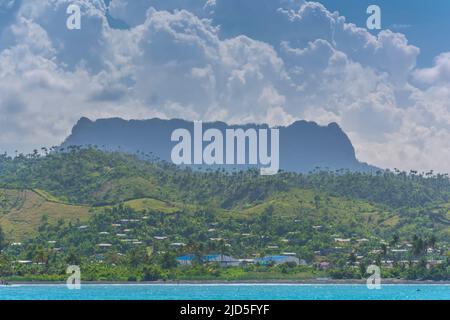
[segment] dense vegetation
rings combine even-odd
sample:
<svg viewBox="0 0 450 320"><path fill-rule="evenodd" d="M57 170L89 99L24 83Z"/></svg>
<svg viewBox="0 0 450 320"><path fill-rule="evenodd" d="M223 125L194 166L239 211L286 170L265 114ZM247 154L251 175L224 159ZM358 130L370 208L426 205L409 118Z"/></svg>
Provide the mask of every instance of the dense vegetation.
<svg viewBox="0 0 450 320"><path fill-rule="evenodd" d="M258 171L193 171L155 160L150 156L144 161L134 156L73 147L61 152L43 150L44 156L37 152L12 158L5 155L0 157L0 224L6 232L0 232L0 275L12 279L64 279L67 264L82 265L83 278L87 280L222 279L313 278L327 276L338 278L365 277L365 266L374 263L381 265L385 277L449 279L448 244L450 240L450 179L445 175L412 172L382 171L373 174L317 171L307 174L281 173L274 176L260 176ZM241 267L227 268L201 263L201 256L210 253L221 253L245 260L272 254L293 253L307 262L307 266L262 266L250 264ZM191 267L178 267L175 257L191 253L198 258Z"/></svg>

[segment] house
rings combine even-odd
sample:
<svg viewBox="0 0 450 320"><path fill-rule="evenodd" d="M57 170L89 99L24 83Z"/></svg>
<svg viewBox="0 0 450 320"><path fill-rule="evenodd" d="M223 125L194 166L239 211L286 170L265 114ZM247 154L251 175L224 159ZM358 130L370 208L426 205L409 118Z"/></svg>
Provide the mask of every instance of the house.
<svg viewBox="0 0 450 320"><path fill-rule="evenodd" d="M301 259L299 261L299 265L303 266L307 266L308 265L306 261L307 260Z"/></svg>
<svg viewBox="0 0 450 320"><path fill-rule="evenodd" d="M240 265L240 261L230 256L217 254L211 254L213 255L208 255L203 257L203 261L206 263L217 263L222 267L234 266L238 266Z"/></svg>
<svg viewBox="0 0 450 320"><path fill-rule="evenodd" d="M195 258L195 256L191 254L182 256L176 258L177 263L180 265L184 266L188 266L192 265L193 262Z"/></svg>
<svg viewBox="0 0 450 320"><path fill-rule="evenodd" d="M351 242L351 239L345 238L347 239L341 238L335 238L334 241L340 243L347 243Z"/></svg>
<svg viewBox="0 0 450 320"><path fill-rule="evenodd" d="M96 261L101 262L103 262L104 258L104 255L102 254L96 254L94 257Z"/></svg>
<svg viewBox="0 0 450 320"><path fill-rule="evenodd" d="M239 259L239 263L242 265L252 264L254 263L254 259Z"/></svg>
<svg viewBox="0 0 450 320"><path fill-rule="evenodd" d="M137 239L122 239L121 242L129 243L138 242L140 241Z"/></svg>
<svg viewBox="0 0 450 320"><path fill-rule="evenodd" d="M170 246L174 246L183 247L187 245L184 243L171 243Z"/></svg>
<svg viewBox="0 0 450 320"><path fill-rule="evenodd" d="M286 263L294 263L298 266L300 264L300 260L296 257L290 256L275 255L273 256L266 256L262 258L255 259L255 263L263 265L269 265L271 264L278 265Z"/></svg>
<svg viewBox="0 0 450 320"><path fill-rule="evenodd" d="M102 243L98 244L98 247L105 248L113 247L112 246L112 244L106 243Z"/></svg>
<svg viewBox="0 0 450 320"><path fill-rule="evenodd" d="M239 266L241 262L239 259L236 259L230 256L223 255L217 254L210 254L212 255L207 255L202 257L202 259L201 259L203 263L217 263L222 267L235 266ZM177 261L179 265L185 266L189 266L193 264L194 260L196 259L195 255L191 254L186 255L182 256L176 258L176 262Z"/></svg>
<svg viewBox="0 0 450 320"><path fill-rule="evenodd" d="M406 253L409 251L406 249L391 249L391 252L396 253Z"/></svg>

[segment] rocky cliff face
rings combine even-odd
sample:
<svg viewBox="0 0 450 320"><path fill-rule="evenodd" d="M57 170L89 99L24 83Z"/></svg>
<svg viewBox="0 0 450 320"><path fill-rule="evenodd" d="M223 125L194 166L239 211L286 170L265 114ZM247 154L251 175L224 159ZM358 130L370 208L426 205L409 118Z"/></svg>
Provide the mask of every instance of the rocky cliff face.
<svg viewBox="0 0 450 320"><path fill-rule="evenodd" d="M97 148L108 151L118 151L133 154L151 154L163 160L170 161L172 149L176 143L171 141L172 132L177 129L184 128L193 133L193 122L176 119L170 120L153 119L147 120L124 120L119 118L103 119L93 121L82 117L74 127L71 135L63 142L62 147L67 147L72 145L81 146L95 145ZM297 121L289 126L278 128L280 133L280 170L296 172L309 172L318 167L331 170L344 169L365 172L378 170L374 167L360 162L356 159L354 147L348 137L336 123L332 123L327 126L320 126L313 122ZM234 129L241 128L245 130L249 128L261 129L269 127L265 125L237 125L229 126L222 122L203 123L203 129L216 128L224 133L226 129Z"/></svg>

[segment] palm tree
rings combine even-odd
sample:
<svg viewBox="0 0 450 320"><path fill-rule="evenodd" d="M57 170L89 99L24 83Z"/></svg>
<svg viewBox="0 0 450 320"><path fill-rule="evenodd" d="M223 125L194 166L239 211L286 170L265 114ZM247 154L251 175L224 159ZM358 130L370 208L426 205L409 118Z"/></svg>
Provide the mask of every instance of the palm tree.
<svg viewBox="0 0 450 320"><path fill-rule="evenodd" d="M391 243L390 243L393 247L397 245L400 239L398 234L396 232L392 237Z"/></svg>
<svg viewBox="0 0 450 320"><path fill-rule="evenodd" d="M225 253L226 255L227 247L225 242L222 238L222 240L220 240L219 249L220 247L221 260L223 260Z"/></svg>
<svg viewBox="0 0 450 320"><path fill-rule="evenodd" d="M352 252L349 256L348 261L350 266L353 266L356 262L357 258L355 254Z"/></svg>
<svg viewBox="0 0 450 320"><path fill-rule="evenodd" d="M432 258L433 261L434 259L434 250L436 245L437 239L435 235L434 234L428 239L427 243L430 248L433 249Z"/></svg>
<svg viewBox="0 0 450 320"><path fill-rule="evenodd" d="M434 249L436 245L437 241L437 239L435 235L434 234L428 239L427 243L430 248Z"/></svg>
<svg viewBox="0 0 450 320"><path fill-rule="evenodd" d="M412 243L413 247L413 254L416 256L418 256L422 254L424 250L425 244L423 240L419 237L416 235L414 235Z"/></svg>
<svg viewBox="0 0 450 320"><path fill-rule="evenodd" d="M3 250L6 245L5 235L1 226L0 227L0 253Z"/></svg>
<svg viewBox="0 0 450 320"><path fill-rule="evenodd" d="M387 248L386 244L383 243L381 246L381 248L384 258L387 254Z"/></svg>

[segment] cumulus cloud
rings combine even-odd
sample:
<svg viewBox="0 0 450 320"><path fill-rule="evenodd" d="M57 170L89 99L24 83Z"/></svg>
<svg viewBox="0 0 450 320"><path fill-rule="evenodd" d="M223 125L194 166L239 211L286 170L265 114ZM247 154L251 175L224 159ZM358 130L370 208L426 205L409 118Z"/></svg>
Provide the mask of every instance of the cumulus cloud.
<svg viewBox="0 0 450 320"><path fill-rule="evenodd" d="M171 12L179 10L186 10L200 17L205 17L210 15L216 4L214 0L169 0L171 1L163 0L112 0L109 7L109 12L114 18L119 19L126 23L128 26L133 27L142 24L146 21L147 11L151 8L160 11L167 11Z"/></svg>
<svg viewBox="0 0 450 320"><path fill-rule="evenodd" d="M450 88L450 53L440 55L431 68L416 69L416 59L420 52L403 34L384 30L375 35L350 23L336 12L330 12L322 4L297 0L172 0L112 0L108 8L102 0L75 0L82 10L82 30L65 29L66 9L71 0L20 1L0 0L0 18L8 11L7 19L0 19L0 39L0 147L9 151L15 148L25 151L44 145L58 144L62 141L78 118L84 116L95 118L118 116L126 118L173 117L207 120L221 120L234 123L251 122L266 122L272 125L286 125L297 119L313 120L322 124L337 121L351 137L361 160L383 167L450 170L444 160L450 156ZM118 29L108 23L108 15L125 23L129 28Z"/></svg>
<svg viewBox="0 0 450 320"><path fill-rule="evenodd" d="M436 57L434 62L434 66L430 68L419 69L414 72L413 75L415 81L420 84L429 86L436 85L446 84L450 83L450 52L446 52L448 53L443 53Z"/></svg>

